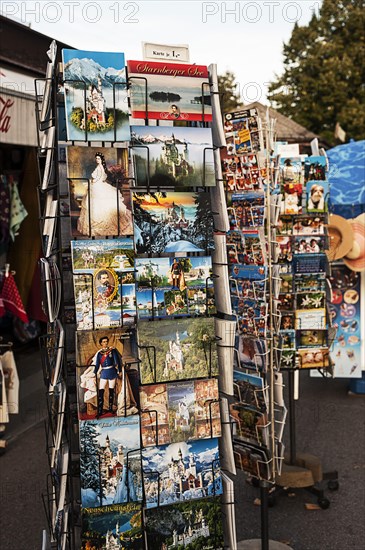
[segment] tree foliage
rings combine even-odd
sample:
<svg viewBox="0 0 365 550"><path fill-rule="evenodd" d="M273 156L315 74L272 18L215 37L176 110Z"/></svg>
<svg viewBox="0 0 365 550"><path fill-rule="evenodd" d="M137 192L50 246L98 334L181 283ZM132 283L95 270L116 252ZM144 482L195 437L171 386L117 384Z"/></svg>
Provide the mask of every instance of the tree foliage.
<svg viewBox="0 0 365 550"><path fill-rule="evenodd" d="M364 135L365 117L364 57L365 53L364 30L364 16L362 0L324 0L318 16L314 14L308 25L304 26L295 25L289 42L284 45L284 73L270 84L268 97L273 102L273 106L285 115L292 118L312 131L319 134L331 143L334 143L334 132L337 121L347 133L347 138L361 139Z"/></svg>
<svg viewBox="0 0 365 550"><path fill-rule="evenodd" d="M220 96L221 111L224 113L230 112L242 108L243 104L240 98L239 91L239 85L235 81L236 78L233 72L227 71L222 75L218 75L218 85Z"/></svg>

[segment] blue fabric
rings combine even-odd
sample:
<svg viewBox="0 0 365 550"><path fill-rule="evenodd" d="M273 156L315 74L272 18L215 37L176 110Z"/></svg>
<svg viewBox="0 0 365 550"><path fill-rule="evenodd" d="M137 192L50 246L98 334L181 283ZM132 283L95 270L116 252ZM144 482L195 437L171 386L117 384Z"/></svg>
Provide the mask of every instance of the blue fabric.
<svg viewBox="0 0 365 550"><path fill-rule="evenodd" d="M330 202L329 200L330 211L347 218L355 217L365 211L365 141L350 141L352 142L337 146L327 151L329 162L329 174L328 179L330 183Z"/></svg>

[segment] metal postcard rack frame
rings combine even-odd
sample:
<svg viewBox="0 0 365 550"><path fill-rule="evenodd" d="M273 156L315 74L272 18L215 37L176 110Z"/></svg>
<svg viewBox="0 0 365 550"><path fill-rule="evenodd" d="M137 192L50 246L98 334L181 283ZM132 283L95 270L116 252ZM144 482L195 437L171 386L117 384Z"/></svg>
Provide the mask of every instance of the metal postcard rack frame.
<svg viewBox="0 0 365 550"><path fill-rule="evenodd" d="M46 449L49 461L49 473L47 477L47 489L43 497L47 526L43 539L47 549L77 550L79 544L81 529L80 473L80 448L78 438L78 413L76 379L77 364L75 350L76 310L75 305L67 304L67 281L72 283L72 276L70 255L64 240L64 224L71 226L69 214L63 203L67 193L65 189L68 179L59 171L65 160L60 156L59 141L59 108L63 100L59 87L65 83L62 79L62 68L56 61L57 57L53 49L53 57L47 66L47 78L35 80L36 102L36 116L38 140L38 166L40 183L38 193L40 231L43 236L42 281L43 305L48 321L47 333L40 341L41 354L49 415L45 423ZM205 186L206 172L205 168L206 150L204 150L204 165L202 185L196 189L215 193L215 211L211 212L216 225L225 225L221 218L223 205L219 203L219 194L223 192ZM213 151L217 185L223 187L219 158L219 145L208 149ZM235 506L232 495L226 495L221 504L223 517L233 516L228 510ZM218 98L217 79L211 78L202 87L202 97L206 86L210 87L211 102ZM210 342L209 349L205 351L207 362L207 376L217 376L212 371L212 351ZM209 422L210 436L214 436L212 413L213 402L209 404ZM202 125L207 128L210 123L205 122L205 98L202 102ZM215 288L219 276L213 273L211 277ZM56 210L49 214L49 206L53 201ZM114 113L116 113L115 103L116 91L113 87ZM215 466L211 465L212 475L215 480ZM214 482L212 497L216 494L216 483ZM147 192L151 188L148 173ZM148 111L148 102L146 93L146 114ZM205 310L209 317L208 306L207 301ZM156 417L156 437L158 429L158 421ZM85 128L85 143L88 136ZM137 146L132 143L128 149ZM115 126L114 138L117 130Z"/></svg>

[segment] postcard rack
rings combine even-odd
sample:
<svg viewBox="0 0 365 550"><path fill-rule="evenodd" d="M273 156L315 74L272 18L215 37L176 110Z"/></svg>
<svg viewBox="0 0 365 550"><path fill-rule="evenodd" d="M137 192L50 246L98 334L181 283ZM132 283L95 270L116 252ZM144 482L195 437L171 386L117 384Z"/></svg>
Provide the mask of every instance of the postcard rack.
<svg viewBox="0 0 365 550"><path fill-rule="evenodd" d="M226 238L231 306L226 309L227 316L235 311L237 320L237 333L234 346L235 370L226 388L227 394L234 397L230 420L234 421L232 433L236 466L250 475L254 485L261 488L261 545L263 550L269 548L268 525L268 506L273 504L276 496L285 488L305 487L317 496L319 506L325 510L330 505L319 482L329 478L329 489L337 489L337 473L323 474L320 461L317 457L299 454L296 450L295 397L299 372L304 369L308 370L329 371L331 367L329 354L335 333L328 310L329 293L328 280L329 273L325 250L329 247L326 233L328 186L326 179L327 163L325 156L309 156L302 167L302 159L280 161L280 155L270 156L266 151L274 151L274 121L267 120L256 123L252 118L258 114L253 110L225 114L227 150L222 152L222 160L230 226ZM261 128L264 138L265 150L253 146L250 134L257 132ZM290 453L284 453L283 434L287 416L289 420ZM287 409L284 399L284 375L287 375L289 403ZM318 167L313 181L313 166ZM266 440L261 436L266 429Z"/></svg>
<svg viewBox="0 0 365 550"><path fill-rule="evenodd" d="M89 543L101 548L101 539L89 529L92 516L104 512L114 518L113 514L143 515L140 548L153 548L155 533L149 531L148 519L154 515L163 523L170 504L177 506L187 518L188 533L174 533L174 543L186 542L186 537L208 536L212 544L220 548L236 548L233 480L226 474L235 472L232 444L232 429L225 389L232 377L233 351L232 334L226 331L234 323L223 305L228 302L228 277L226 271L226 251L220 240L227 228L227 214L221 203L224 193L220 159L222 129L216 69L212 64L201 87L201 111L198 124L187 122L186 128L212 129L212 146L204 143L202 177L190 190L205 215L205 196L212 202L209 211L191 231L192 236L206 233L201 246L184 253L173 250L168 258L189 258L195 275L201 282L190 295L189 314L155 309L154 300L159 290L151 279L152 308L148 306L145 320L137 324L138 346L133 325L138 312L130 307L127 291L139 271L133 266L125 269L129 256L123 252L134 251L133 237L124 237L120 214L131 207L127 195L131 192L158 194L162 197L171 190L171 185L156 187L148 168L146 183L141 185L134 174L125 174L138 147L150 149L132 141L129 147L121 146L116 123L113 137L94 148L89 139L91 130L85 125L80 141L84 141L82 149L95 155L99 149L115 151L123 168L112 175L117 214L116 230L102 240L109 245L122 237L125 247L118 257L120 280L108 281L107 299L115 287L121 298L110 306L111 316L120 317L121 323L105 325L105 303L98 314L94 310L98 295L93 260L85 257L84 268L74 269L79 243L95 243L90 174L84 177L66 171L66 146L77 148L78 140L66 142L64 124L64 90L79 87L86 113L88 91L85 82L67 78L58 62L57 46L54 41L48 52L47 77L35 82L39 181L38 197L40 231L42 236L43 256L40 261L43 307L48 322L47 333L39 339L48 411L45 429L48 463L47 488L43 498L47 527L44 532L42 549L75 550L81 546L82 534L87 532ZM185 503L171 499L171 480L166 478L167 469L148 468L149 457L173 440L162 439L167 428L159 408L141 407L141 393L168 384L171 396L175 387L190 388L199 398L196 415L189 428L195 430L187 441L192 450L182 458L177 454L175 464L190 474L190 486L182 486L176 492L194 490ZM161 381L159 369L159 348L154 341L144 342L140 325L146 328L153 324L161 331L171 323L171 327L185 337L186 327L206 324L210 330L186 345L196 362L196 371L186 378L174 378L172 370ZM115 347L123 357L117 382L102 384L91 381L97 362L96 355L91 359L79 351L85 334L109 335L113 332L122 333L124 340L116 340ZM184 438L186 408L183 396L175 423L168 426L186 453L188 446ZM157 240L150 227L150 249L138 251L140 260L167 258L166 254L152 250ZM84 231L78 231L75 212L80 206L82 191L87 198ZM111 120L119 117L117 97L120 93L120 84L114 83L112 92ZM179 346L178 335L172 343L171 359L164 370L181 368L173 354ZM145 126L149 124L148 78L140 77L145 83ZM124 426L128 426L126 441L119 440L118 450L112 433L121 433ZM217 257L221 264L212 270L213 226ZM139 377L138 369L144 369L144 355L148 355L147 382ZM208 162L213 163L215 187L208 183ZM203 449L209 449L210 461L197 461ZM140 433L130 448L127 441L130 432L136 433ZM128 77L122 91L130 90L134 77ZM151 428L152 440L143 431L144 423ZM181 205L179 223L184 224L184 211ZM199 258L208 261L199 267ZM172 408L178 402L171 397ZM111 532L119 534L118 525ZM168 292L181 292L176 288Z"/></svg>

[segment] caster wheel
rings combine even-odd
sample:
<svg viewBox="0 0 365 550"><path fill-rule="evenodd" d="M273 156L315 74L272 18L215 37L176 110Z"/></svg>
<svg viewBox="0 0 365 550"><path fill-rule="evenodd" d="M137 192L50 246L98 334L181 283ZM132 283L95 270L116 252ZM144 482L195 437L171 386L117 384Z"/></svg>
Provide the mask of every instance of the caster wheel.
<svg viewBox="0 0 365 550"><path fill-rule="evenodd" d="M327 498L323 497L322 498L318 498L318 505L323 509L328 509L330 506L330 502Z"/></svg>
<svg viewBox="0 0 365 550"><path fill-rule="evenodd" d="M270 508L275 506L276 502L276 498L274 494L269 494L268 497L268 507L270 507Z"/></svg>
<svg viewBox="0 0 365 550"><path fill-rule="evenodd" d="M328 483L328 489L331 491L337 491L339 488L339 484L338 480L329 480Z"/></svg>

